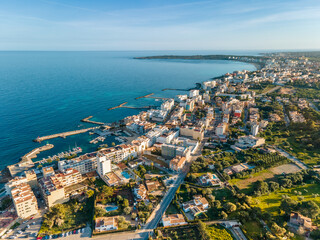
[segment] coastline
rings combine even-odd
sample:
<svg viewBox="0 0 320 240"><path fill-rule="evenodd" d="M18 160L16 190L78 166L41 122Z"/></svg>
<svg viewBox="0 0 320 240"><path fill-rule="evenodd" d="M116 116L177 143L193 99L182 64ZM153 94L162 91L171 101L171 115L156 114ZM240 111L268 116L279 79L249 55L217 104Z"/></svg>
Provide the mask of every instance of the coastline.
<svg viewBox="0 0 320 240"><path fill-rule="evenodd" d="M19 160L18 159L18 157L16 161L12 160L14 159L7 161L8 162L3 164L3 169L6 169L8 165L16 164ZM25 152L21 152L20 149L18 152L21 157ZM133 115L129 112L126 112L125 115L126 116L128 116ZM193 84L199 83L199 80L194 80ZM114 122L114 119L113 121L111 120L112 121L109 120L108 122ZM252 64L256 66L254 67L257 68L257 66L258 65ZM204 81L207 79L203 78L203 82ZM94 114L96 112L93 112L93 116ZM247 63L251 63L249 62L244 62ZM194 89L194 87L190 88L193 89ZM185 86L189 86L189 82L188 85ZM130 99L131 101L131 97L130 95ZM75 141L73 140L69 139L72 141ZM56 150L59 152L61 151ZM74 143L75 142L71 143L74 144ZM88 145L90 144L88 143L87 143ZM29 148L32 149L34 148ZM226 71L225 73L227 73ZM92 115L91 113L90 115ZM55 131L54 129L53 131ZM76 125L76 122L75 123Z"/></svg>

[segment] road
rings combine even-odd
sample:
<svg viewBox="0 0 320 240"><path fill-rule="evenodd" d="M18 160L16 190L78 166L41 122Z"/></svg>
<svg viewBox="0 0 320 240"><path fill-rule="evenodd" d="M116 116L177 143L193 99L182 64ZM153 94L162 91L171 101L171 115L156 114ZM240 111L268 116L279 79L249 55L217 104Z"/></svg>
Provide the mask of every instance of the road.
<svg viewBox="0 0 320 240"><path fill-rule="evenodd" d="M134 231L102 235L93 237L94 239L114 240L125 240L129 239L142 240L148 239L149 235L153 234L153 231L157 226L166 210L173 199L178 188L183 181L189 171L189 168L191 164L196 158L200 156L203 148L204 142L201 143L196 152L190 159L187 163L183 169L178 175L175 182L173 183L171 187L158 205L151 214L146 224L142 228L141 230Z"/></svg>
<svg viewBox="0 0 320 240"><path fill-rule="evenodd" d="M279 152L282 155L288 158L293 161L296 165L302 169L306 170L307 168L308 170L308 166L307 166L302 162L298 159L282 149L278 148L274 146L275 150Z"/></svg>

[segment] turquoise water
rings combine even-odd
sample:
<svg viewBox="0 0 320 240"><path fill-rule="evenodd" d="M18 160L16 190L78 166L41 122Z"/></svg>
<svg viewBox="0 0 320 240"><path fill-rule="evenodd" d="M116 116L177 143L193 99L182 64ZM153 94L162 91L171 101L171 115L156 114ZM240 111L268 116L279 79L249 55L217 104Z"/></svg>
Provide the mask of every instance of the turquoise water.
<svg viewBox="0 0 320 240"><path fill-rule="evenodd" d="M118 209L118 206L108 206L107 208L106 206L106 211L109 212L114 211Z"/></svg>
<svg viewBox="0 0 320 240"><path fill-rule="evenodd" d="M21 156L41 145L31 141L37 137L87 127L94 125L80 123L81 119L90 115L95 117L91 120L110 122L120 119L128 115L136 114L138 110L126 109L118 109L111 111L107 111L108 108L127 101L129 106L160 104L151 99L133 100L136 97L154 92L156 96L173 96L179 92L160 90L164 88L186 88L193 87L195 82L200 82L225 73L243 69L254 70L254 66L249 64L226 61L199 61L177 60L136 60L132 57L168 54L215 54L215 52L147 52L0 52L0 168L18 161ZM100 143L96 145L87 142L94 137L87 134L82 134L60 139L46 141L55 144L54 148L39 155L40 158L67 150L77 144L86 152L95 150ZM116 141L112 137L105 142L109 144ZM229 54L233 52L223 52Z"/></svg>
<svg viewBox="0 0 320 240"><path fill-rule="evenodd" d="M130 179L130 175L125 171L123 171L122 170L121 175L127 179Z"/></svg>

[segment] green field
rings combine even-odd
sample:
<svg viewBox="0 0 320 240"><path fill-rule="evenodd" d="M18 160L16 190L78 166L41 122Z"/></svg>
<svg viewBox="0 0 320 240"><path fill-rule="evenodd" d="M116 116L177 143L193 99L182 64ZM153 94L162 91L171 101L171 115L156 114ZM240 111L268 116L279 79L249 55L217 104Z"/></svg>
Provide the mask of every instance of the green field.
<svg viewBox="0 0 320 240"><path fill-rule="evenodd" d="M242 228L242 229L246 236L250 239L259 239L263 229L260 223L253 221L247 221L243 223Z"/></svg>
<svg viewBox="0 0 320 240"><path fill-rule="evenodd" d="M260 207L263 212L268 212L274 216L278 215L278 211L281 203L282 197L282 195L287 195L293 199L294 200L298 200L298 196L303 196L305 201L311 200L316 202L316 203L320 205L320 197L315 197L311 195L314 194L319 194L320 192L320 185L318 184L305 184L307 185L292 188L278 191L262 196L253 198L253 202L252 206L259 207ZM301 192L301 195L294 193L294 191Z"/></svg>
<svg viewBox="0 0 320 240"><path fill-rule="evenodd" d="M210 236L210 239L213 240L233 240L233 238L227 230L220 226L214 225L212 225L207 227L207 230Z"/></svg>

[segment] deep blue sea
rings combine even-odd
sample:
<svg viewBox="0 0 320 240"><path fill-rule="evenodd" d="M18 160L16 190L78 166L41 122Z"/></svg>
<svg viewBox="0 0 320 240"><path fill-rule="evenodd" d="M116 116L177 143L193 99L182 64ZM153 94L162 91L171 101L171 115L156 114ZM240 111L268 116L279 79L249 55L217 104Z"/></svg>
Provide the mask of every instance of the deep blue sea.
<svg viewBox="0 0 320 240"><path fill-rule="evenodd" d="M228 72L245 69L254 70L254 66L249 64L227 61L156 60L137 60L132 57L171 54L232 54L250 54L254 55L257 53L225 52L197 52L183 51L157 52L145 51L143 52L0 52L0 169L10 164L18 162L20 157L42 144L31 142L34 138L55 133L73 130L95 125L80 123L81 119L90 115L94 116L93 120L111 122L121 119L128 115L136 114L138 110L120 109L108 111L108 108L127 101L129 106L153 105L158 103L151 99L134 100L134 98L153 92L158 96L173 96L179 93L172 91L160 91L164 88L192 88L196 82L201 82ZM86 133L68 137L64 139L60 138L46 141L55 144L54 148L39 155L40 158L67 150L77 145L83 148L85 152L94 151L99 144L94 145L87 142L94 137ZM109 144L115 140L110 138L104 142Z"/></svg>

